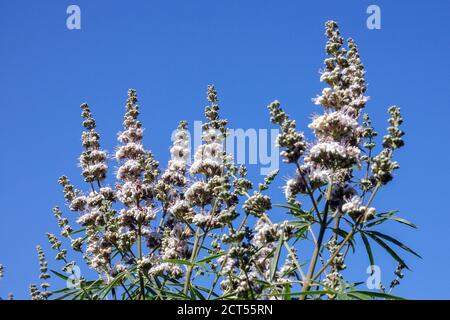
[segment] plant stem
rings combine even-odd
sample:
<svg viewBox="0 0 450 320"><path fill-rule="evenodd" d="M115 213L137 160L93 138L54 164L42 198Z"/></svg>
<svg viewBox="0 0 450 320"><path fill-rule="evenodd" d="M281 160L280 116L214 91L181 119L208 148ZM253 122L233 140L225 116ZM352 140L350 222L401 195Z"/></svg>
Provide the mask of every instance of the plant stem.
<svg viewBox="0 0 450 320"><path fill-rule="evenodd" d="M316 275L312 277L311 281L313 281L319 277L322 272L326 270L326 269L340 252L346 243L348 242L358 229L358 224L355 224L355 225L352 229L347 235L341 243L335 252L330 258L326 264L318 271ZM375 196L381 186L381 182L378 182L375 188L370 197L366 206L366 211L367 211Z"/></svg>
<svg viewBox="0 0 450 320"><path fill-rule="evenodd" d="M316 275L314 275L311 279L311 281L313 281L319 277L322 272L326 270L326 269L331 263L334 259L339 253L340 251L344 246L350 239L353 236L357 229L355 224L355 226L347 235L339 246L335 252L330 258L324 266L318 271Z"/></svg>
<svg viewBox="0 0 450 320"><path fill-rule="evenodd" d="M112 295L113 300L117 300L116 291L114 287L111 289Z"/></svg>
<svg viewBox="0 0 450 320"><path fill-rule="evenodd" d="M365 180L367 180L369 175L370 170L370 166L372 158L372 148L369 149L368 157L367 166L366 164ZM362 201L364 202L365 197L366 193L366 190L364 190L362 196ZM373 140L371 136L369 139L369 143L371 144Z"/></svg>
<svg viewBox="0 0 450 320"><path fill-rule="evenodd" d="M301 170L300 166L298 162L295 163L300 176L301 177L303 182L305 185L307 193L308 194L310 198L317 215L319 221L322 222L321 220L320 211L319 211L317 203L314 197L313 191L311 189L304 175Z"/></svg>
<svg viewBox="0 0 450 320"><path fill-rule="evenodd" d="M188 266L188 270L187 270L183 293L187 295L187 293L189 289L191 276L193 268L193 264L196 258L196 253L200 235L201 230L200 227L198 227L196 232L194 242L193 249L190 261L190 265Z"/></svg>
<svg viewBox="0 0 450 320"><path fill-rule="evenodd" d="M140 262L142 258L142 247L141 230L141 226L139 223L138 228L138 240L137 238L138 244L138 258ZM144 282L141 271L139 271L140 292L140 299L143 300L144 300L145 294Z"/></svg>
<svg viewBox="0 0 450 320"><path fill-rule="evenodd" d="M304 284L302 287L302 292L305 292L309 290L312 276L313 276L317 262L321 249L323 240L327 226L327 219L330 201L332 188L333 184L332 179L329 183L327 193L327 198L325 206L323 219L321 221L319 234L317 240L310 263L306 277L304 280ZM299 300L306 300L306 295L302 295Z"/></svg>
<svg viewBox="0 0 450 320"><path fill-rule="evenodd" d="M129 299L129 300L133 300L128 290L124 284L122 280L120 280L121 287L123 288L127 295Z"/></svg>

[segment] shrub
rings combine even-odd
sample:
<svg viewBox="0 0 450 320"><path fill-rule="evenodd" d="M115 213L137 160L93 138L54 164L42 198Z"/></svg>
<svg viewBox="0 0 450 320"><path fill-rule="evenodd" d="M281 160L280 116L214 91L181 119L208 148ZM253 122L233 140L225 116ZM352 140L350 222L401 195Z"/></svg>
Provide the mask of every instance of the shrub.
<svg viewBox="0 0 450 320"><path fill-rule="evenodd" d="M329 20L326 24L327 43L325 65L320 78L327 86L313 101L324 109L323 114L315 116L309 126L315 137L309 142L276 100L268 105L271 121L281 129L276 142L282 150L281 156L293 172L284 189L286 204L280 205L272 204L270 185L277 177L278 171L270 173L258 187L248 179L245 166L238 167L222 145L228 133L227 120L220 118L217 92L214 86L208 86L203 141L190 159L188 122L180 121L171 150L171 159L163 170L151 151L144 148L142 141L144 130L139 118L138 98L135 90L129 90L122 132L117 136L119 144L113 157L119 164L115 185L108 186L105 180L109 172L108 153L101 148L100 139L90 107L86 104L81 105L84 130L82 134L83 151L79 161L87 190L78 189L64 176L59 179L69 210L79 215L75 222L65 216L59 208L53 208L65 243L52 234L47 235L66 276L53 270L54 275L70 281L71 285L51 293L49 289L47 266L42 248L38 248L43 284L30 286L32 299L64 298L89 299L285 299L395 298L389 294L403 276L402 271L407 265L392 247L396 246L411 253L417 254L395 238L376 230L385 222L394 221L414 227L410 222L396 216L396 211L375 210L372 203L379 190L392 180L394 172L399 166L392 156L403 144L402 118L398 107L393 106L388 109L390 115L388 133L383 138L381 151L376 155L376 132L368 115L363 113L367 100L364 68L354 40L344 41L335 22ZM376 291L359 290L357 286L343 277L347 255L358 245L366 249L371 265L375 265L372 250L373 243L384 249L398 262L396 278L387 289L380 284ZM77 270L76 263L68 258L66 239L72 251L79 252L83 261L98 275L90 279L83 278ZM286 211L289 219L275 224L270 215L276 209ZM307 249L312 243L312 257L305 256Z"/></svg>

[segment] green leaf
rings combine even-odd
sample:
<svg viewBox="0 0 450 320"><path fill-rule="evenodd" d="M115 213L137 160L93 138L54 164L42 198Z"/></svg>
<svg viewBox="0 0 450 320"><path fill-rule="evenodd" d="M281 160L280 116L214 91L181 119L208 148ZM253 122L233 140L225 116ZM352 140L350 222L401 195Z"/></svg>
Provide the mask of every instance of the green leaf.
<svg viewBox="0 0 450 320"><path fill-rule="evenodd" d="M186 260L180 259L165 259L160 261L160 262L165 263L184 264L182 265L194 266L191 262Z"/></svg>
<svg viewBox="0 0 450 320"><path fill-rule="evenodd" d="M62 300L78 293L78 290L74 289L76 290L73 290L69 292L57 297L53 297L53 296L51 297L55 300ZM52 293L55 294L55 292Z"/></svg>
<svg viewBox="0 0 450 320"><path fill-rule="evenodd" d="M194 286L191 286L191 289L200 300L206 300L206 299L202 293Z"/></svg>
<svg viewBox="0 0 450 320"><path fill-rule="evenodd" d="M84 228L74 231L71 232L70 235L73 235L84 232L84 231L87 229Z"/></svg>
<svg viewBox="0 0 450 320"><path fill-rule="evenodd" d="M291 291L291 285L287 283L287 284L284 285L284 291L285 297L284 295L285 300L292 300Z"/></svg>
<svg viewBox="0 0 450 320"><path fill-rule="evenodd" d="M308 228L311 224L311 222L302 220L294 220L290 221L287 221L288 224L295 227L299 229L306 228Z"/></svg>
<svg viewBox="0 0 450 320"><path fill-rule="evenodd" d="M411 249L405 245L401 242L390 236L377 231L368 231L369 233L374 234L377 236L393 243L405 250L411 253L420 258L422 258L421 256Z"/></svg>
<svg viewBox="0 0 450 320"><path fill-rule="evenodd" d="M290 205L288 205L274 204L273 206L282 208L287 209L293 212L294 212L295 216L304 218L308 220L312 220L313 218L313 217L310 213L303 210L301 208Z"/></svg>
<svg viewBox="0 0 450 320"><path fill-rule="evenodd" d="M369 261L371 266L375 265L375 263L372 250L370 245L369 241L364 233L361 233L361 237L365 246L368 255Z"/></svg>
<svg viewBox="0 0 450 320"><path fill-rule="evenodd" d="M418 228L416 225L409 221L403 218L401 218L392 214L388 215L379 215L380 219L377 220L366 224L366 228L370 228L380 224L388 220L393 220L405 225L409 226L409 227L417 229Z"/></svg>
<svg viewBox="0 0 450 320"><path fill-rule="evenodd" d="M406 263L401 259L395 251L391 248L383 241L375 235L371 233L365 233L376 242L390 254L396 261L400 263L404 266L409 270L410 270Z"/></svg>
<svg viewBox="0 0 450 320"><path fill-rule="evenodd" d="M333 292L331 291L317 290L319 291L312 291L298 292L280 293L263 294L260 296L268 296L266 297L275 296L283 296L281 297L289 296L293 296L312 295L316 295L333 294Z"/></svg>
<svg viewBox="0 0 450 320"><path fill-rule="evenodd" d="M403 218L397 217L399 216L392 215L390 216L386 216L387 220L388 219L394 220L398 222L406 225L413 228L417 229L418 227L416 225L409 221Z"/></svg>
<svg viewBox="0 0 450 320"><path fill-rule="evenodd" d="M336 300L354 300L353 297L352 297L346 292L339 292L335 293L336 295Z"/></svg>
<svg viewBox="0 0 450 320"><path fill-rule="evenodd" d="M273 281L277 268L280 255L284 240L282 235L278 242L278 244L274 252L274 254L271 262L270 273L270 280Z"/></svg>
<svg viewBox="0 0 450 320"><path fill-rule="evenodd" d="M219 254L211 255L207 257L201 259L196 262L197 264L199 263L203 263L208 262L215 259L220 257L224 255L225 255L225 253L221 253Z"/></svg>
<svg viewBox="0 0 450 320"><path fill-rule="evenodd" d="M127 276L127 271L120 273L115 277L105 286L98 292L99 295L102 294L102 299L104 299L112 290L114 288L119 285L120 281L122 281L123 278ZM101 282L95 282L91 285L96 285L103 284L103 282L100 278L99 280ZM91 290L91 287L93 286L90 286L86 288L87 290Z"/></svg>
<svg viewBox="0 0 450 320"><path fill-rule="evenodd" d="M362 300L367 300L367 298L381 298L393 300L405 300L405 299L400 297L378 292L366 291L350 291L352 292L348 292L348 295L354 296L359 299Z"/></svg>
<svg viewBox="0 0 450 320"><path fill-rule="evenodd" d="M65 281L66 281L70 278L69 277L62 274L54 270L51 270L51 272L57 276Z"/></svg>

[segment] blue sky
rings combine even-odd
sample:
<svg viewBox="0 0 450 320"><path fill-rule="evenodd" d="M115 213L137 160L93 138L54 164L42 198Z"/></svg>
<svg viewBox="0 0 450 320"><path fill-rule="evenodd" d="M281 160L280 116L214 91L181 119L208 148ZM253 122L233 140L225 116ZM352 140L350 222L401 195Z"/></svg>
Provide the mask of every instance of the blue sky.
<svg viewBox="0 0 450 320"><path fill-rule="evenodd" d="M450 29L450 3L446 1L221 1L61 1L2 1L0 5L0 104L2 119L0 129L2 154L0 158L0 262L6 266L6 277L0 284L0 297L11 291L19 298L27 298L28 283L38 281L38 265L35 244L43 244L49 258L53 255L46 243L45 231L58 232L51 210L54 205L63 206L63 197L56 179L64 173L79 185L83 185L76 162L80 152L80 103L87 101L93 110L105 148L111 151L115 145L116 132L120 131L127 88L137 89L142 109L142 121L146 129L145 143L163 164L167 161L171 133L180 119L202 120L206 85L214 82L219 92L223 116L229 119L233 128L271 128L265 105L278 98L286 110L305 129L312 112L321 112L310 100L321 91L318 71L322 66L324 55L324 22L329 19L337 20L345 37L354 37L366 68L371 99L367 107L379 132L383 133L386 127L386 107L397 103L402 109L405 120L406 147L399 152L397 159L401 165L394 182L381 192L374 206L381 209L399 209L404 217L415 222L420 229L414 230L398 226L386 226L385 231L391 232L422 254L423 261L404 254L412 269L394 293L411 298L450 298L448 235L450 231L450 218L447 207L450 153L448 147L450 45L446 31ZM82 30L67 30L66 25L66 8L71 4L79 4L82 16ZM369 30L366 26L368 4L377 4L381 7L382 30ZM376 260L383 270L383 280L388 284L395 265L384 253L377 251ZM361 266L351 273L351 279L364 281L367 258L356 255L351 262ZM260 180L255 166L250 166L252 177ZM293 168L283 167L282 174L288 175Z"/></svg>

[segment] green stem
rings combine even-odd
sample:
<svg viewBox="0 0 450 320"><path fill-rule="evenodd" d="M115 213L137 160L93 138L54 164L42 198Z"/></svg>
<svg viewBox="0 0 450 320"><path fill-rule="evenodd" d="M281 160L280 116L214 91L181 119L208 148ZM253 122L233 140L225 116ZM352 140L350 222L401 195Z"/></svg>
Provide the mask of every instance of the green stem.
<svg viewBox="0 0 450 320"><path fill-rule="evenodd" d="M201 228L199 227L198 226L195 236L194 242L193 249L190 261L190 265L188 266L188 270L187 270L183 293L187 295L190 285L191 276L193 268L193 265L196 258L196 254L199 240L200 236Z"/></svg>
<svg viewBox="0 0 450 320"><path fill-rule="evenodd" d="M355 225L352 229L347 235L341 243L335 252L330 258L326 264L318 271L316 275L312 277L311 281L313 281L319 277L323 271L327 270L326 269L340 252L344 246L352 237L358 229L358 224L355 224ZM381 186L382 185L379 181L375 188L371 195L371 196L366 206L366 211L367 211L375 196Z"/></svg>
<svg viewBox="0 0 450 320"><path fill-rule="evenodd" d="M321 221L319 234L317 240L309 266L307 274L304 280L304 284L302 287L302 292L306 292L310 289L311 279L314 273L317 262L322 246L323 240L327 226L327 219L330 201L333 182L330 180L328 187L327 194L327 198L325 206L323 219ZM302 295L299 300L306 300L306 295Z"/></svg>
<svg viewBox="0 0 450 320"><path fill-rule="evenodd" d="M322 222L322 219L320 215L320 212L318 208L318 205L314 197L313 191L311 189L308 182L305 177L301 170L300 166L298 162L296 162L296 166L300 176L301 177L303 182L305 185L307 193L308 194L310 198L317 215L319 222L323 223Z"/></svg>
<svg viewBox="0 0 450 320"><path fill-rule="evenodd" d="M142 247L141 230L141 226L139 223L138 228L138 240L137 238L138 244L138 258L140 262L142 258ZM140 299L143 300L144 300L145 296L145 290L143 277L141 271L139 271L139 275L140 291Z"/></svg>
<svg viewBox="0 0 450 320"><path fill-rule="evenodd" d="M367 180L369 176L371 160L372 160L372 148L369 149L368 157L367 166L366 164L365 180ZM364 202L365 197L366 193L366 190L364 190L362 196L362 201ZM369 138L369 143L372 143L372 137Z"/></svg>
<svg viewBox="0 0 450 320"><path fill-rule="evenodd" d="M121 287L123 288L127 295L129 299L129 300L133 300L128 290L124 284L122 280L120 280Z"/></svg>

